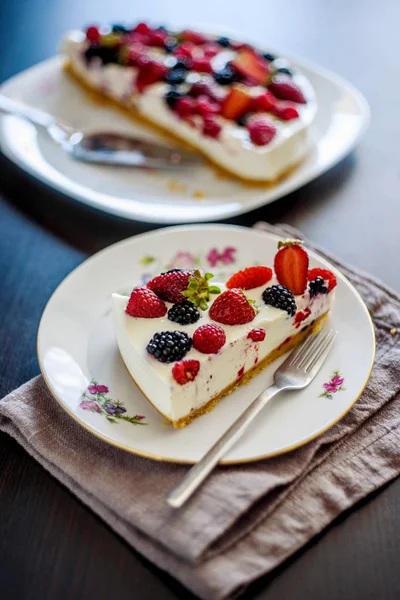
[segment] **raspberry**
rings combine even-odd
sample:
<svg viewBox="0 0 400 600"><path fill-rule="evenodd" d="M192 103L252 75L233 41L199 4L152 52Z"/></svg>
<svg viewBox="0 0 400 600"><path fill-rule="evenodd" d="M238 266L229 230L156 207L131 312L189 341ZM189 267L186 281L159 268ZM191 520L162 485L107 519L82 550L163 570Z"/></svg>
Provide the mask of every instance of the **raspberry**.
<svg viewBox="0 0 400 600"><path fill-rule="evenodd" d="M136 84L137 90L141 93L147 86L162 80L166 72L166 67L160 63L157 62L146 57L141 57L138 62L139 62L139 71L138 76L136 80Z"/></svg>
<svg viewBox="0 0 400 600"><path fill-rule="evenodd" d="M137 25L136 26L133 30L135 32L143 34L148 34L151 30L151 29L146 23L142 22Z"/></svg>
<svg viewBox="0 0 400 600"><path fill-rule="evenodd" d="M195 46L192 42L186 41L178 45L174 51L174 55L178 57L187 57L192 58L192 53Z"/></svg>
<svg viewBox="0 0 400 600"><path fill-rule="evenodd" d="M189 95L195 98L199 97L200 96L206 96L210 98L214 98L213 92L212 91L209 85L201 81L194 83L191 87L189 91Z"/></svg>
<svg viewBox="0 0 400 600"><path fill-rule="evenodd" d="M98 28L94 26L89 26L86 31L86 39L93 43L95 43L99 42L100 38L100 34Z"/></svg>
<svg viewBox="0 0 400 600"><path fill-rule="evenodd" d="M250 339L255 342L259 342L264 340L266 335L265 329L259 328L258 329L254 329L249 332L247 336L248 339Z"/></svg>
<svg viewBox="0 0 400 600"><path fill-rule="evenodd" d="M184 30L181 34L181 39L185 40L183 41L188 41L196 45L200 45L206 42L206 37L203 35L197 32L190 30Z"/></svg>
<svg viewBox="0 0 400 600"><path fill-rule="evenodd" d="M307 102L300 88L286 75L277 75L272 78L271 82L268 87L278 99L291 101L294 102L304 104Z"/></svg>
<svg viewBox="0 0 400 600"><path fill-rule="evenodd" d="M274 285L263 291L262 297L265 303L266 304L285 311L290 315L288 316L294 316L296 309L296 305L294 297L292 293L288 289L281 285Z"/></svg>
<svg viewBox="0 0 400 600"><path fill-rule="evenodd" d="M133 317L146 318L159 318L164 316L167 312L167 308L164 302L152 291L147 288L135 288L132 292L125 311L127 314Z"/></svg>
<svg viewBox="0 0 400 600"><path fill-rule="evenodd" d="M268 144L276 135L276 128L271 118L261 116L259 117L255 117L250 120L247 125L251 141L256 145L260 145L260 146Z"/></svg>
<svg viewBox="0 0 400 600"><path fill-rule="evenodd" d="M174 303L179 302L183 302L184 298L181 293L183 291L188 287L189 279L194 272L190 270L181 270L179 271L172 271L159 275L155 277L147 283L147 287L156 293L158 297L165 301Z"/></svg>
<svg viewBox="0 0 400 600"><path fill-rule="evenodd" d="M157 47L164 47L165 38L167 37L167 33L165 31L161 30L154 30L156 31L151 31L149 34L149 41L148 45L150 46Z"/></svg>
<svg viewBox="0 0 400 600"><path fill-rule="evenodd" d="M149 342L146 348L147 352L152 355L160 362L167 363L178 361L183 359L192 346L192 340L185 332L179 331L166 331L162 332L157 332Z"/></svg>
<svg viewBox="0 0 400 600"><path fill-rule="evenodd" d="M200 352L206 354L216 354L222 348L226 341L226 336L224 331L219 325L207 324L198 328L193 335L193 346Z"/></svg>
<svg viewBox="0 0 400 600"><path fill-rule="evenodd" d="M200 73L212 73L213 71L211 63L209 59L207 58L195 58L193 59L192 68L193 70Z"/></svg>
<svg viewBox="0 0 400 600"><path fill-rule="evenodd" d="M328 293L337 286L337 282L336 278L333 272L327 269L315 268L308 271L307 277L308 281L314 281L317 277L321 277L323 280L328 282Z"/></svg>
<svg viewBox="0 0 400 600"><path fill-rule="evenodd" d="M133 42L126 50L125 59L126 63L130 66L138 66L141 58L146 53L146 47L142 44L137 42Z"/></svg>
<svg viewBox="0 0 400 600"><path fill-rule="evenodd" d="M276 100L273 94L268 91L254 98L252 102L251 107L252 112L271 112L276 105Z"/></svg>
<svg viewBox="0 0 400 600"><path fill-rule="evenodd" d="M297 109L293 106L289 105L276 105L272 111L274 115L284 121L287 121L295 119L299 117L299 113Z"/></svg>
<svg viewBox="0 0 400 600"><path fill-rule="evenodd" d="M176 101L175 109L178 115L182 118L184 118L194 114L196 111L196 102L193 98L187 97L181 97Z"/></svg>
<svg viewBox="0 0 400 600"><path fill-rule="evenodd" d="M213 320L220 323L228 325L238 325L247 323L253 320L256 314L255 310L242 291L243 290L233 288L235 289L229 289L218 296L210 308L209 317Z"/></svg>
<svg viewBox="0 0 400 600"><path fill-rule="evenodd" d="M220 113L220 105L215 102L211 100L206 96L199 96L197 100L197 112L203 116L209 116Z"/></svg>
<svg viewBox="0 0 400 600"><path fill-rule="evenodd" d="M200 362L196 360L184 360L176 363L175 364L172 369L172 374L175 380L178 384L183 385L195 379L200 369Z"/></svg>
<svg viewBox="0 0 400 600"><path fill-rule="evenodd" d="M202 131L203 135L213 138L217 139L218 138L222 128L220 124L215 121L212 117L205 117L204 120L203 129Z"/></svg>
<svg viewBox="0 0 400 600"><path fill-rule="evenodd" d="M211 42L210 42L203 45L203 49L204 55L207 58L212 58L217 54L220 52L221 48L218 44Z"/></svg>
<svg viewBox="0 0 400 600"><path fill-rule="evenodd" d="M266 284L272 278L272 271L269 267L259 266L255 266L246 268L236 273L227 281L226 286L228 289L235 288L240 288L246 290L248 290L256 288Z"/></svg>
<svg viewBox="0 0 400 600"><path fill-rule="evenodd" d="M174 304L168 311L168 319L171 321L176 322L182 325L192 324L198 321L200 317L200 313L194 305L189 301L185 301L178 303Z"/></svg>

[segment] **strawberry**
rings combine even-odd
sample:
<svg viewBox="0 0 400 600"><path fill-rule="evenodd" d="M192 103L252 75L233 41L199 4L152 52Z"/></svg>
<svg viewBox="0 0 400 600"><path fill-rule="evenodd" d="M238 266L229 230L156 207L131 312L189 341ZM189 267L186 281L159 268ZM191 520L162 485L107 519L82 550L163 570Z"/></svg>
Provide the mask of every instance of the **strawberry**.
<svg viewBox="0 0 400 600"><path fill-rule="evenodd" d="M125 312L132 317L147 318L159 318L165 316L168 307L165 304L154 292L147 288L143 287L138 287L133 290L130 296Z"/></svg>
<svg viewBox="0 0 400 600"><path fill-rule="evenodd" d="M226 286L228 289L237 288L248 290L259 287L267 283L272 278L272 271L269 267L261 266L253 266L244 269L236 273L227 281Z"/></svg>
<svg viewBox="0 0 400 600"><path fill-rule="evenodd" d="M209 74L213 72L213 69L211 63L209 59L205 57L201 58L198 58L194 57L193 60L192 66L192 70L193 70L199 73L209 73Z"/></svg>
<svg viewBox="0 0 400 600"><path fill-rule="evenodd" d="M256 314L255 310L241 289L234 288L226 291L219 295L211 306L209 313L210 318L217 322L228 325L238 325L247 323L253 320Z"/></svg>
<svg viewBox="0 0 400 600"><path fill-rule="evenodd" d="M337 285L337 281L335 276L332 271L325 269L315 268L308 271L308 281L314 281L317 277L321 277L328 282L328 293Z"/></svg>
<svg viewBox="0 0 400 600"><path fill-rule="evenodd" d="M275 106L271 111L275 116L284 121L287 121L295 119L299 117L299 113L297 109L293 106L286 104L281 104Z"/></svg>
<svg viewBox="0 0 400 600"><path fill-rule="evenodd" d="M219 325L207 324L197 328L193 335L193 347L203 354L216 354L222 348L226 341L226 336L224 331Z"/></svg>
<svg viewBox="0 0 400 600"><path fill-rule="evenodd" d="M195 379L199 371L200 367L200 362L196 360L184 360L176 362L172 370L172 374L175 380L178 384L183 385Z"/></svg>
<svg viewBox="0 0 400 600"><path fill-rule="evenodd" d="M251 112L272 112L276 105L276 99L272 93L267 91L258 96L254 97L251 104Z"/></svg>
<svg viewBox="0 0 400 600"><path fill-rule="evenodd" d="M301 245L302 241L294 240L296 241L279 242L278 246L279 250L275 256L274 265L275 273L279 283L291 291L295 295L301 294L305 291L307 284L307 276L309 260L307 252Z"/></svg>
<svg viewBox="0 0 400 600"><path fill-rule="evenodd" d="M206 42L208 40L207 39L204 35L194 31L190 30L183 30L180 36L182 40L191 42L192 43L196 45L200 45Z"/></svg>
<svg viewBox="0 0 400 600"><path fill-rule="evenodd" d="M237 86L233 86L226 97L222 106L222 116L228 119L236 120L246 112L251 104L252 100L251 96L243 89Z"/></svg>
<svg viewBox="0 0 400 600"><path fill-rule="evenodd" d="M172 270L155 277L147 283L147 287L155 293L162 300L174 303L179 302L184 300L182 293L188 287L189 279L192 275L194 271L186 270Z"/></svg>
<svg viewBox="0 0 400 600"><path fill-rule="evenodd" d="M272 141L276 134L276 127L272 119L266 116L255 116L250 119L247 124L247 128L249 132L250 138L253 144L261 146L261 145L265 145Z"/></svg>
<svg viewBox="0 0 400 600"><path fill-rule="evenodd" d="M263 328L259 328L257 329L253 329L248 333L247 338L250 339L255 342L262 341L265 339L266 333L264 329Z"/></svg>
<svg viewBox="0 0 400 600"><path fill-rule="evenodd" d="M177 99L175 106L175 110L180 117L184 118L194 114L196 111L196 102L194 99L187 96L185 96Z"/></svg>
<svg viewBox="0 0 400 600"><path fill-rule="evenodd" d="M290 78L284 75L275 75L272 79L268 87L277 98L282 100L286 100L302 104L306 104L306 100L300 87L295 84Z"/></svg>
<svg viewBox="0 0 400 600"><path fill-rule="evenodd" d="M257 55L252 50L244 49L239 51L236 57L232 62L233 67L244 77L253 80L259 84L265 83L268 75L268 67L266 61Z"/></svg>

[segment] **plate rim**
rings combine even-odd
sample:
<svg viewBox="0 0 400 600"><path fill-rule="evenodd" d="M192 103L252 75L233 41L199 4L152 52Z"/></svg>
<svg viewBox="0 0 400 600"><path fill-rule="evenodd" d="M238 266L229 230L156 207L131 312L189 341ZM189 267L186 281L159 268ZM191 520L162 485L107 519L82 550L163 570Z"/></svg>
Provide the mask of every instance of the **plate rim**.
<svg viewBox="0 0 400 600"><path fill-rule="evenodd" d="M321 78L332 81L352 96L359 106L361 121L356 135L343 146L340 151L323 166L306 171L298 182L292 175L282 181L284 188L282 193L276 192L281 184L276 184L271 188L272 194L266 201L261 191L250 208L238 203L238 208L221 211L216 215L208 215L190 216L178 221L168 216L161 216L141 213L127 214L125 210L113 209L113 205L105 207L99 202L92 200L83 192L71 190L65 185L51 178L14 153L12 149L5 141L4 129L0 125L0 148L5 156L25 172L51 189L62 194L66 197L98 211L131 221L135 221L152 224L161 224L168 225L190 223L205 223L211 218L215 221L221 221L228 218L233 218L268 205L283 198L306 185L331 169L348 155L357 145L369 126L371 113L369 105L363 93L346 79L333 71L294 54L286 53L281 53L302 68L311 70ZM9 78L0 84L0 94L5 86L23 78L24 74L39 67L62 61L62 57L59 53L51 57L39 62Z"/></svg>
<svg viewBox="0 0 400 600"><path fill-rule="evenodd" d="M36 353L41 374L48 390L61 408L81 426L90 433L108 444L135 455L159 462L164 462L172 464L178 464L195 465L197 461L185 459L173 459L135 449L110 439L101 433L91 428L77 417L57 396L53 390L47 378L40 358L39 341L42 324L51 301L60 288L78 271L100 255L107 252L112 248L127 245L133 240L156 236L172 230L215 229L223 228L233 230L240 230L278 237L280 236L272 232L259 230L237 225L223 224L215 224L194 224L170 226L128 237L104 248L90 256L71 271L57 286L46 303L39 322L36 338ZM322 429L306 438L283 449L244 459L222 459L218 464L224 466L246 464L260 461L277 456L283 455L307 444L322 435L342 420L345 415L351 410L364 391L368 383L375 363L376 353L376 335L371 315L361 295L344 274L316 251L310 250L337 271L357 298L367 317L371 330L373 347L371 363L365 380L359 392L354 399L335 421L330 423Z"/></svg>

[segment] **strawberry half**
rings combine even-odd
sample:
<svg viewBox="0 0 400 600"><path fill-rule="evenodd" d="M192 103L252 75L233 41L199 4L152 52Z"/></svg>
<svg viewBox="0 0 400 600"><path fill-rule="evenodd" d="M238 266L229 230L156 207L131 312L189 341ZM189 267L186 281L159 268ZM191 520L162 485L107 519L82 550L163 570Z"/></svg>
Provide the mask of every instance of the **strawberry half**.
<svg viewBox="0 0 400 600"><path fill-rule="evenodd" d="M278 246L279 250L275 256L274 265L275 273L279 283L291 291L295 295L303 294L307 285L307 279L309 260L307 252L301 245L302 241L294 240L296 241L279 242Z"/></svg>
<svg viewBox="0 0 400 600"><path fill-rule="evenodd" d="M308 271L308 281L314 281L317 277L321 277L328 282L328 292L335 288L337 284L336 278L333 272L327 269L315 268Z"/></svg>
<svg viewBox="0 0 400 600"><path fill-rule="evenodd" d="M216 322L228 325L238 325L247 323L251 321L255 318L256 312L255 310L242 291L242 290L234 288L235 289L229 289L218 296L212 305L209 311L210 318Z"/></svg>
<svg viewBox="0 0 400 600"><path fill-rule="evenodd" d="M193 271L189 270L180 270L174 269L155 277L147 283L147 287L155 293L162 300L174 303L183 301L185 299L182 292L188 288L189 278L193 275Z"/></svg>
<svg viewBox="0 0 400 600"><path fill-rule="evenodd" d="M262 84L266 82L269 71L266 61L259 56L253 51L248 49L244 49L239 51L236 58L232 62L232 64L237 71L243 76L252 80L258 84Z"/></svg>
<svg viewBox="0 0 400 600"><path fill-rule="evenodd" d="M236 273L227 281L226 286L228 289L237 288L248 290L256 288L266 284L272 277L272 271L269 267L261 266L253 266L244 269Z"/></svg>

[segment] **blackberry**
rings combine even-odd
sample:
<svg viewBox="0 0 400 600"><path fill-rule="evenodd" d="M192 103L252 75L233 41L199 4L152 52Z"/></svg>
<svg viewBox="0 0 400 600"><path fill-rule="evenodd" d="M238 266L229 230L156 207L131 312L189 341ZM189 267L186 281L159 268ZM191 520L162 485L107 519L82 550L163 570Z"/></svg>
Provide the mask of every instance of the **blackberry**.
<svg viewBox="0 0 400 600"><path fill-rule="evenodd" d="M310 298L311 298L321 293L322 294L327 294L328 292L328 288L323 284L325 283L323 278L319 276L309 283L309 288Z"/></svg>
<svg viewBox="0 0 400 600"><path fill-rule="evenodd" d="M178 303L174 304L168 311L168 319L171 321L176 322L182 325L187 325L192 324L198 321L200 317L200 313L197 309L192 302L188 301Z"/></svg>
<svg viewBox="0 0 400 600"><path fill-rule="evenodd" d="M262 295L265 304L270 305L276 308L286 311L290 316L294 316L296 309L296 305L294 297L290 290L285 287L281 285L274 285L265 289Z"/></svg>
<svg viewBox="0 0 400 600"><path fill-rule="evenodd" d="M185 80L187 72L186 69L180 68L179 69L169 70L166 75L165 79L169 84L173 85L177 85L183 83Z"/></svg>
<svg viewBox="0 0 400 600"><path fill-rule="evenodd" d="M181 271L184 269L178 268L175 268L171 269L167 271L161 273L161 275L167 274L168 273Z"/></svg>
<svg viewBox="0 0 400 600"><path fill-rule="evenodd" d="M230 47L231 43L229 38L225 36L221 36L217 41L217 45L218 44L222 47L226 48Z"/></svg>
<svg viewBox="0 0 400 600"><path fill-rule="evenodd" d="M86 62L89 63L96 57L100 59L103 65L111 63L118 63L118 51L116 47L111 47L101 46L94 44L87 48L84 54Z"/></svg>
<svg viewBox="0 0 400 600"><path fill-rule="evenodd" d="M183 96L184 95L178 92L174 89L170 89L166 94L164 97L166 102L171 109L174 109L176 104L177 100Z"/></svg>
<svg viewBox="0 0 400 600"><path fill-rule="evenodd" d="M263 53L262 56L265 59L270 62L274 61L277 57L276 56L272 54L267 52L268 53Z"/></svg>
<svg viewBox="0 0 400 600"><path fill-rule="evenodd" d="M153 337L147 345L147 352L155 357L159 362L168 363L178 361L182 359L190 349L192 345L192 339L185 332L177 331L156 332Z"/></svg>
<svg viewBox="0 0 400 600"><path fill-rule="evenodd" d="M234 82L238 79L238 75L235 69L234 70L228 63L222 70L214 74L215 81L221 85L228 85Z"/></svg>
<svg viewBox="0 0 400 600"><path fill-rule="evenodd" d="M293 72L290 68L286 67L279 67L276 72L278 73L285 74L291 76L293 76Z"/></svg>

